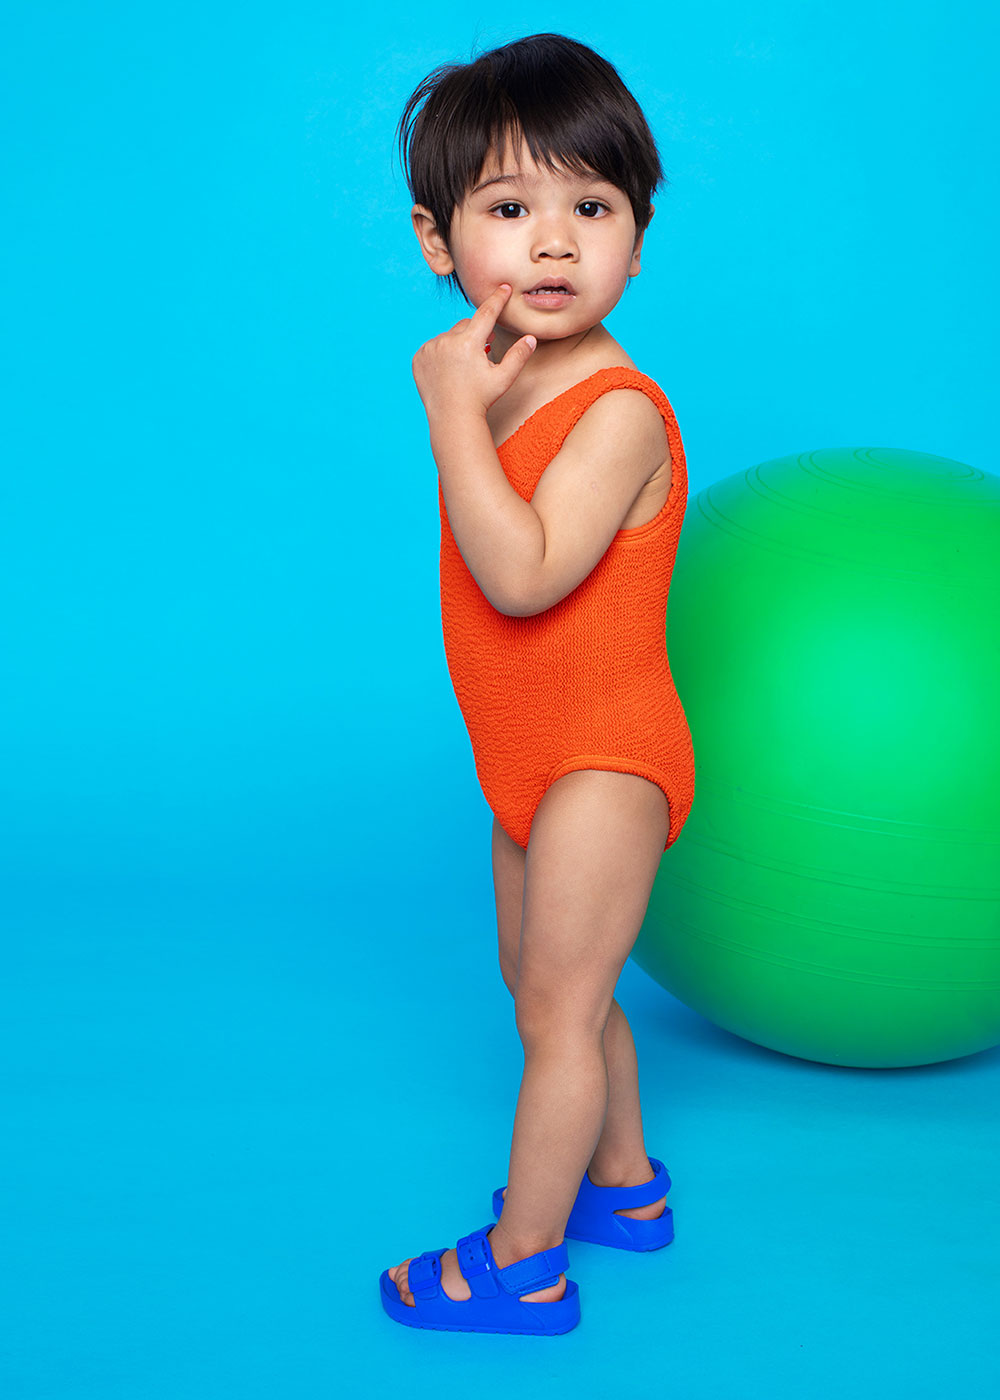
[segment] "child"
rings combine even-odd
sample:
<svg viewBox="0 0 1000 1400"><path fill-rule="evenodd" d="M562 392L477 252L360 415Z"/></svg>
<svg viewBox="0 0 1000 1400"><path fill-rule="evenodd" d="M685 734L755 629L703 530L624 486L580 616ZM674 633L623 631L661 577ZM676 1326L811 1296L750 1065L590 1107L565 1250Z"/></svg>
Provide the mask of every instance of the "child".
<svg viewBox="0 0 1000 1400"><path fill-rule="evenodd" d="M589 48L559 34L537 34L490 51L468 65L441 65L410 97L398 128L418 241L430 269L456 284L475 312L418 349L412 365L440 478L442 622L447 661L493 820L492 851L501 973L512 995L524 1056L506 1189L494 1193L496 1223L382 1272L382 1306L399 1323L435 1329L555 1335L573 1329L581 1316L577 1284L566 1277L568 1237L646 1251L673 1239L666 1170L644 1147L634 1042L613 990L642 923L661 856L677 838L694 798L694 765L690 734L664 649L666 602L687 493L685 457L673 411L659 387L639 371L602 323L640 268L640 249L663 172L647 122L613 66ZM439 1033L440 1008L414 1032L412 1049ZM475 1023L472 1001L457 1010L460 1033Z"/></svg>

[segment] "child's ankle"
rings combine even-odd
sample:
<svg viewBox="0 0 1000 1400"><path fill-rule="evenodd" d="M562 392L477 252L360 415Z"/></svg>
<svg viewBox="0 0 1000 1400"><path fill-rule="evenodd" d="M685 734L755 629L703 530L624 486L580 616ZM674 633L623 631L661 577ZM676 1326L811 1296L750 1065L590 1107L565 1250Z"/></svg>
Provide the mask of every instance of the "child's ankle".
<svg viewBox="0 0 1000 1400"><path fill-rule="evenodd" d="M653 1179L654 1173L646 1155L624 1159L604 1159L599 1161L595 1159L588 1165L587 1172L589 1178L594 1185L609 1187L624 1187L639 1184Z"/></svg>

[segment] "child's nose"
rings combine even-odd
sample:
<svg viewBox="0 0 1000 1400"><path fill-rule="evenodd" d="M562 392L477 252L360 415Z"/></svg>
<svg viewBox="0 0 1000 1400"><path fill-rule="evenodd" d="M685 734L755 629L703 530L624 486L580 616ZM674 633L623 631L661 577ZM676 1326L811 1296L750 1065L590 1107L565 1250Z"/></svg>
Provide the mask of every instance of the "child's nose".
<svg viewBox="0 0 1000 1400"><path fill-rule="evenodd" d="M545 223L540 224L536 234L534 251L536 255L547 254L552 257L562 257L576 252L576 241L571 228L565 221L555 218Z"/></svg>

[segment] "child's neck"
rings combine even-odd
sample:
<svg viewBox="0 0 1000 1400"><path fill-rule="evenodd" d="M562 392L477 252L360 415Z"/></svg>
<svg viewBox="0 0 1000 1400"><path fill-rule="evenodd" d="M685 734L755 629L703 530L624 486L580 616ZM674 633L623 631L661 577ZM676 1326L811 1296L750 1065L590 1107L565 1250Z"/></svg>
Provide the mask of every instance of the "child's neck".
<svg viewBox="0 0 1000 1400"><path fill-rule="evenodd" d="M558 340L547 341L540 338L536 348L515 382L522 391L529 392L532 385L557 381L572 375L590 359L598 360L614 341L601 322L584 332ZM521 338L497 325L494 330L490 353L491 360L498 363L514 343Z"/></svg>

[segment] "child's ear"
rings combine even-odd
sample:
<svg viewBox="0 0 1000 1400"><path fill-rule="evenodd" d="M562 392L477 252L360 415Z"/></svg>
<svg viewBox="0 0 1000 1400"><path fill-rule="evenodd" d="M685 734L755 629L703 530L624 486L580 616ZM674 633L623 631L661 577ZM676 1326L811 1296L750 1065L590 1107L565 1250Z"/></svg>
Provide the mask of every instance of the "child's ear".
<svg viewBox="0 0 1000 1400"><path fill-rule="evenodd" d="M650 203L649 210L649 220L643 230L637 234L634 244L632 258L629 270L629 276L634 276L640 272L640 257L642 245L646 230L649 226L655 212L655 207Z"/></svg>
<svg viewBox="0 0 1000 1400"><path fill-rule="evenodd" d="M435 224L433 214L424 206L416 203L411 210L411 220L424 257L431 269L440 276L446 276L454 270L455 264L448 250L447 243Z"/></svg>

